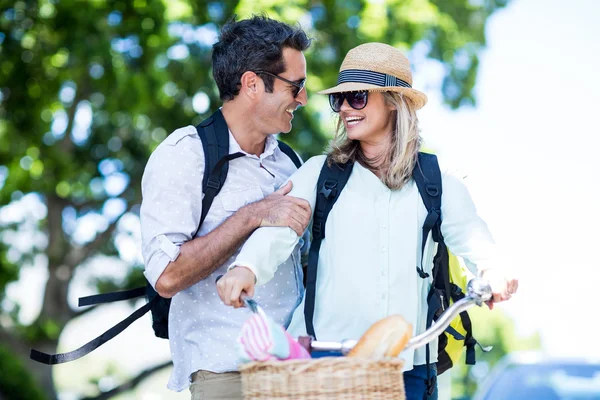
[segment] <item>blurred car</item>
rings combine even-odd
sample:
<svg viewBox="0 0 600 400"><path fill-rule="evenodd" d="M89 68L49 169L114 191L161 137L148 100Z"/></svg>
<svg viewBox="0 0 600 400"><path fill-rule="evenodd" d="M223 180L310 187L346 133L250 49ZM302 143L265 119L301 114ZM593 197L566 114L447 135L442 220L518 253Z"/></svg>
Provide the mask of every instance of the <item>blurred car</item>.
<svg viewBox="0 0 600 400"><path fill-rule="evenodd" d="M495 366L490 374L480 385L472 400L523 400L527 399L546 400L600 400L600 360L577 359L549 357L538 353L513 353L506 356Z"/></svg>

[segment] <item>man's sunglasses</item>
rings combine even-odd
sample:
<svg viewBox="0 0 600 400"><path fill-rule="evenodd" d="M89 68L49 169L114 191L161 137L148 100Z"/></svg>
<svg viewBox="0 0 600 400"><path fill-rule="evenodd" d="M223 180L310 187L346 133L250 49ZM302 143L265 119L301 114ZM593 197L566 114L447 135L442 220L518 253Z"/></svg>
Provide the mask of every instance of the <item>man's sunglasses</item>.
<svg viewBox="0 0 600 400"><path fill-rule="evenodd" d="M300 82L294 82L286 79L278 75L263 70L259 70L257 71L253 71L257 74L265 74L271 76L287 83L293 86L294 86L294 90L292 92L294 98L298 97L298 96L304 88L306 82L306 78L301 80Z"/></svg>
<svg viewBox="0 0 600 400"><path fill-rule="evenodd" d="M361 91L359 92L349 92L335 93L329 94L329 99L330 105L332 109L335 113L339 113L344 102L346 99L350 107L356 110L361 110L365 108L367 104L368 100L368 91Z"/></svg>

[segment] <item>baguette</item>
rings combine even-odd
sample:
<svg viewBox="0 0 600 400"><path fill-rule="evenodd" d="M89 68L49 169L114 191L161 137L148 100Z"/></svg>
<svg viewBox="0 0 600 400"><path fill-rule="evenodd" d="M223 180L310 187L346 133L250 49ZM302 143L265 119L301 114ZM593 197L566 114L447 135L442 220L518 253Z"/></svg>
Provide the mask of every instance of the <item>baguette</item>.
<svg viewBox="0 0 600 400"><path fill-rule="evenodd" d="M409 340L412 336L412 325L399 315L393 315L380 320L372 325L362 336L358 342L348 354L349 357L357 357L373 359L380 359L386 357L397 357L399 353L403 350Z"/></svg>

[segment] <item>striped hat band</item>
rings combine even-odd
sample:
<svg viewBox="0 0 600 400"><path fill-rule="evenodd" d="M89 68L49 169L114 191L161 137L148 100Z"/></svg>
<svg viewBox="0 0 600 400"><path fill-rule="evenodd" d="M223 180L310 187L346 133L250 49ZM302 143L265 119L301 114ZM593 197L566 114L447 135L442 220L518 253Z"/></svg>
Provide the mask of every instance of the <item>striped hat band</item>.
<svg viewBox="0 0 600 400"><path fill-rule="evenodd" d="M400 87L411 88L410 84L403 80L394 76L387 74L373 71L358 69L349 69L347 70L340 71L338 79L338 84L349 82L354 83L363 83L370 84L382 87Z"/></svg>

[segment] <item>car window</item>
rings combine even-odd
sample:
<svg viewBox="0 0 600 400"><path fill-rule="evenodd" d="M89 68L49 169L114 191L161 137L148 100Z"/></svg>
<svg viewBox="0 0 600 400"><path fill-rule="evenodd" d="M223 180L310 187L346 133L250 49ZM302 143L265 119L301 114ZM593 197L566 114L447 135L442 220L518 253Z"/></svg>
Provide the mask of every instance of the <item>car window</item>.
<svg viewBox="0 0 600 400"><path fill-rule="evenodd" d="M600 365L586 364L552 364L548 365L536 364L529 365L514 365L506 368L497 378L484 397L485 400L499 400L503 399L522 400L529 399L552 400L600 400Z"/></svg>

